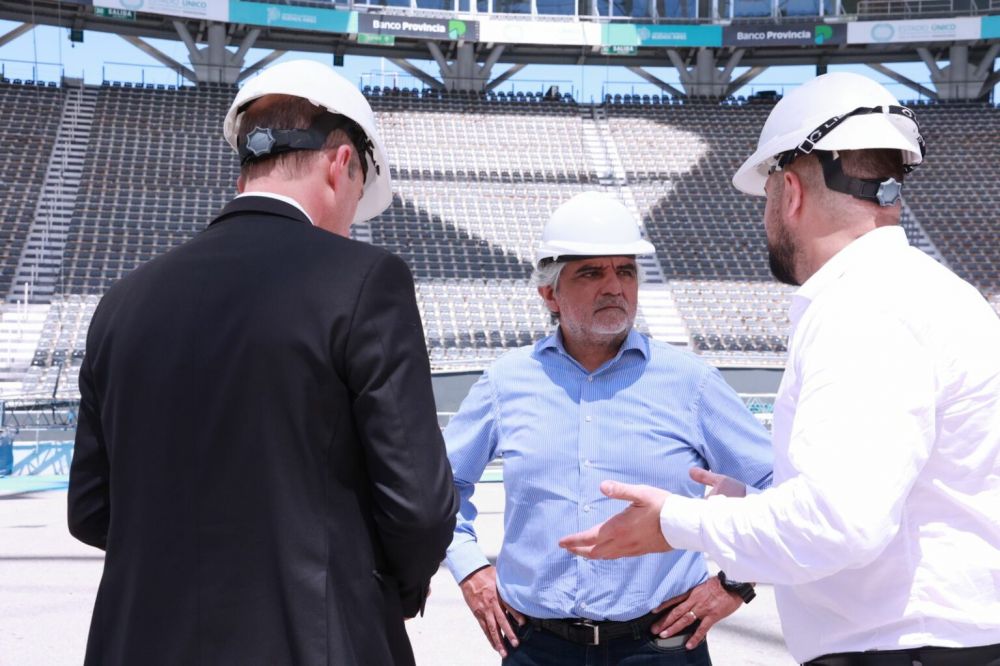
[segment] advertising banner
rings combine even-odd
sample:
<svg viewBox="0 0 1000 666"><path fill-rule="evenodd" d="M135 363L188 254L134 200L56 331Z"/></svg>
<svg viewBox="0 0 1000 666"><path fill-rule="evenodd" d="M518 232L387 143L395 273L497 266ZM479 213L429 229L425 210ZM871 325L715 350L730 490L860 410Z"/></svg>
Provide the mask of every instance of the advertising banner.
<svg viewBox="0 0 1000 666"><path fill-rule="evenodd" d="M601 42L603 46L637 46L639 42L636 26L632 24L622 23L606 23L601 26L602 28Z"/></svg>
<svg viewBox="0 0 1000 666"><path fill-rule="evenodd" d="M229 0L229 22L264 26L338 33L351 33L356 32L357 21L355 12L315 7L282 5L236 0Z"/></svg>
<svg viewBox="0 0 1000 666"><path fill-rule="evenodd" d="M780 46L819 46L844 44L847 39L847 31L844 24L833 24L809 22L785 22L775 25L746 24L725 26L723 30L723 45L738 47Z"/></svg>
<svg viewBox="0 0 1000 666"><path fill-rule="evenodd" d="M379 14L358 13L358 32L373 35L390 35L422 39L479 41L479 27L476 21L453 19L422 18Z"/></svg>
<svg viewBox="0 0 1000 666"><path fill-rule="evenodd" d="M946 19L929 19L890 21L862 21L848 24L848 43L859 44L944 41L977 40L982 37L980 17L957 17Z"/></svg>
<svg viewBox="0 0 1000 666"><path fill-rule="evenodd" d="M599 46L603 45L601 24L587 22L544 22L497 20L490 18L485 18L479 22L479 41L488 43L517 44L565 45L576 46Z"/></svg>
<svg viewBox="0 0 1000 666"><path fill-rule="evenodd" d="M981 35L983 39L1000 39L1000 16L986 16L981 19L982 23L981 28Z"/></svg>
<svg viewBox="0 0 1000 666"><path fill-rule="evenodd" d="M644 46L716 47L723 45L723 30L721 25L699 25L635 24L639 45Z"/></svg>
<svg viewBox="0 0 1000 666"><path fill-rule="evenodd" d="M209 0L94 0L93 5L95 7L174 16L188 18L203 19L217 21L228 21L228 7L226 3Z"/></svg>

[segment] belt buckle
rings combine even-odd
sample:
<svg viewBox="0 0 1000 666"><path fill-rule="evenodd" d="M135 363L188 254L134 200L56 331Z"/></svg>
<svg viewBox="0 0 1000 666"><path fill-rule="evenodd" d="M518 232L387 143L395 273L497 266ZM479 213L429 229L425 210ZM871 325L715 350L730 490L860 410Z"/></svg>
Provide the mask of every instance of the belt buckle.
<svg viewBox="0 0 1000 666"><path fill-rule="evenodd" d="M586 644L592 646L598 645L600 641L600 626L593 621L588 619L574 621L571 626L579 628L584 628L592 630L591 635Z"/></svg>

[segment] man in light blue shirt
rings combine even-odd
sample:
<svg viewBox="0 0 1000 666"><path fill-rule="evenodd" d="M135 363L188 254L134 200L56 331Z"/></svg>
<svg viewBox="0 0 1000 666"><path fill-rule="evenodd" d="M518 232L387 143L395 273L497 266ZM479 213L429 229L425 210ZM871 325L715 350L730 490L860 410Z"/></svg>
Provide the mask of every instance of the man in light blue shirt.
<svg viewBox="0 0 1000 666"><path fill-rule="evenodd" d="M534 278L544 303L560 323L556 333L529 347L520 348L499 358L475 384L444 432L462 504L447 563L491 644L503 655L505 666L600 663L617 664L641 657L643 664L704 666L711 663L703 638L711 626L753 596L750 586L709 577L702 555L683 551L610 562L577 559L557 546L561 534L598 525L622 508L600 492L600 482L609 479L668 488L681 495L700 496L703 487L688 475L691 467L707 468L761 489L771 483L770 438L718 372L690 354L648 338L633 329L640 278L634 256L654 251L623 204L598 193L585 193L560 206L545 227ZM495 570L476 543L472 494L485 466L496 457L503 458L505 494L504 540Z"/></svg>

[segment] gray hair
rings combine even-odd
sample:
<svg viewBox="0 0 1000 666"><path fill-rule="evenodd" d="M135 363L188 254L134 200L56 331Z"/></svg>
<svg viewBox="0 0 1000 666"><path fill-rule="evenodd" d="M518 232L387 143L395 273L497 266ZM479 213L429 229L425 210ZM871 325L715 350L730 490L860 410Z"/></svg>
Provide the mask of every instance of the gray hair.
<svg viewBox="0 0 1000 666"><path fill-rule="evenodd" d="M557 288L559 277L567 262L547 260L549 261L544 260L533 272L531 276L531 282L534 287L548 287Z"/></svg>
<svg viewBox="0 0 1000 666"><path fill-rule="evenodd" d="M567 263L566 261L550 260L543 260L534 270L531 276L531 284L536 287L550 287L557 291L559 278ZM636 259L637 280L640 285L645 281L646 275L642 265ZM552 323L557 323L560 314L549 311Z"/></svg>
<svg viewBox="0 0 1000 666"><path fill-rule="evenodd" d="M541 264L535 268L531 276L531 284L536 287L550 287L557 289L558 281L562 271L567 262L563 261L544 260ZM644 282L646 278L645 270L641 264L636 259L637 279L640 284Z"/></svg>

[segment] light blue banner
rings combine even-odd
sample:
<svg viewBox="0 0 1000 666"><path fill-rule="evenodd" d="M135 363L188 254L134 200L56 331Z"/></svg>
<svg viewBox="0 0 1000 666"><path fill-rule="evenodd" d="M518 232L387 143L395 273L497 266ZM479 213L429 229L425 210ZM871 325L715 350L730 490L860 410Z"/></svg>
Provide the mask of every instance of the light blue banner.
<svg viewBox="0 0 1000 666"><path fill-rule="evenodd" d="M338 33L357 33L357 12L331 9L250 2L239 0L230 0L229 9L229 21L233 23L241 23L264 26Z"/></svg>
<svg viewBox="0 0 1000 666"><path fill-rule="evenodd" d="M714 47L721 46L723 42L723 30L721 25L681 25L659 24L635 24L639 45L644 46L669 46Z"/></svg>
<svg viewBox="0 0 1000 666"><path fill-rule="evenodd" d="M982 19L981 30L983 39L1000 39L1000 16L984 16Z"/></svg>

